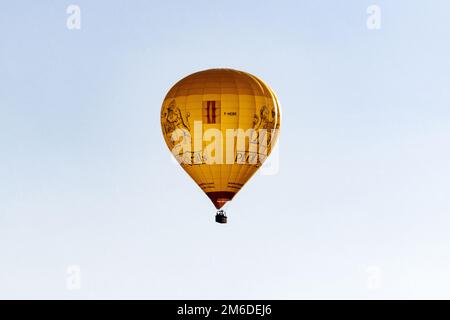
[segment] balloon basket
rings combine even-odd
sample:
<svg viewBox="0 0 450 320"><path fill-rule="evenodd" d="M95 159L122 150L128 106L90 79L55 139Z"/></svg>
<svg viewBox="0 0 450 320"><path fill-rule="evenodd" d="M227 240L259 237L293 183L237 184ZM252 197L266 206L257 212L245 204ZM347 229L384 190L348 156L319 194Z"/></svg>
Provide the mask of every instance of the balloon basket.
<svg viewBox="0 0 450 320"><path fill-rule="evenodd" d="M227 217L225 211L221 210L220 210L216 212L215 220L216 222L222 224L226 224L227 222Z"/></svg>

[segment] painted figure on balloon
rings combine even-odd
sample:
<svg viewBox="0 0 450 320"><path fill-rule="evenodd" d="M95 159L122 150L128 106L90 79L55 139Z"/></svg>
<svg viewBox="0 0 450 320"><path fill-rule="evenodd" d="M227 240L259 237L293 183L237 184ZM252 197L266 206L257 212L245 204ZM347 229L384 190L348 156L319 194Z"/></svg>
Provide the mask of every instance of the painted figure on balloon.
<svg viewBox="0 0 450 320"><path fill-rule="evenodd" d="M279 129L279 120L275 111L273 107L270 108L265 105L260 107L259 113L255 113L253 123L253 127L254 131L253 136L251 143L257 144L257 148L260 160L264 161L266 156L270 153L271 145L272 140L273 142L274 134L276 137L276 131L273 129Z"/></svg>
<svg viewBox="0 0 450 320"><path fill-rule="evenodd" d="M175 130L179 129L183 130L185 135L189 134L190 129L188 121L190 115L188 112L184 118L180 109L178 106L176 106L175 100L172 100L167 107L162 110L161 115L161 121L164 133L168 141L172 142L172 148L175 143L173 140L173 134Z"/></svg>

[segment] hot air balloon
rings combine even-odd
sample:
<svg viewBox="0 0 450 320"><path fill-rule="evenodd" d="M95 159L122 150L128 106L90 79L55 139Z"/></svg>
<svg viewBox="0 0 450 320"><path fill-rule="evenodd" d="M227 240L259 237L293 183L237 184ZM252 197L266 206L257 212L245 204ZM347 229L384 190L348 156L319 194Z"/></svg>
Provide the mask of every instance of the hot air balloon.
<svg viewBox="0 0 450 320"><path fill-rule="evenodd" d="M210 199L217 209L216 222L227 223L226 213L221 208L232 199L260 167L272 150L278 137L280 125L280 108L278 100L272 89L260 79L248 73L231 69L210 69L191 74L177 82L167 93L162 104L161 113L161 126L165 142L182 167Z"/></svg>

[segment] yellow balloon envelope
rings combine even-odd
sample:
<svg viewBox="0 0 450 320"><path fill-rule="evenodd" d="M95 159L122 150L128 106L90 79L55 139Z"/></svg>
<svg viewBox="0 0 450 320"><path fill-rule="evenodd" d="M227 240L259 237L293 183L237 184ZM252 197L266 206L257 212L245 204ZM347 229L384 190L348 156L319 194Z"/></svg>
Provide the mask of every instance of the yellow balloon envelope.
<svg viewBox="0 0 450 320"><path fill-rule="evenodd" d="M165 142L183 168L211 200L217 209L230 201L260 167L272 150L277 139L280 125L280 106L275 94L268 85L258 78L248 73L230 69L211 69L192 74L177 82L168 92L163 102L161 110L161 124Z"/></svg>

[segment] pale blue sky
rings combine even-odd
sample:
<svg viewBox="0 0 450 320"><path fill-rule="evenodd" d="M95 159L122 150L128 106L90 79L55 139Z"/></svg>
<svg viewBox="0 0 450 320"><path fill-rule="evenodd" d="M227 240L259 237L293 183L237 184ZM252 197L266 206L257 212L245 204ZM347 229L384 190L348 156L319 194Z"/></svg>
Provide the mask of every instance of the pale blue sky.
<svg viewBox="0 0 450 320"><path fill-rule="evenodd" d="M432 298L450 298L450 197L450 43L450 2L443 1L85 1L15 1L1 4L0 19L0 298ZM268 176L256 175L238 195L228 209L230 223L224 226L214 223L214 207L182 170L172 164L159 127L160 105L168 89L181 78L193 72L213 67L227 67L243 70L263 78L278 94L283 110L279 174ZM71 31L66 28L66 8L71 3L81 7L81 30ZM82 278L81 290L66 290L66 267L79 264ZM366 29L367 7L371 4L381 6L381 30ZM380 288L368 288L373 268L379 270Z"/></svg>

